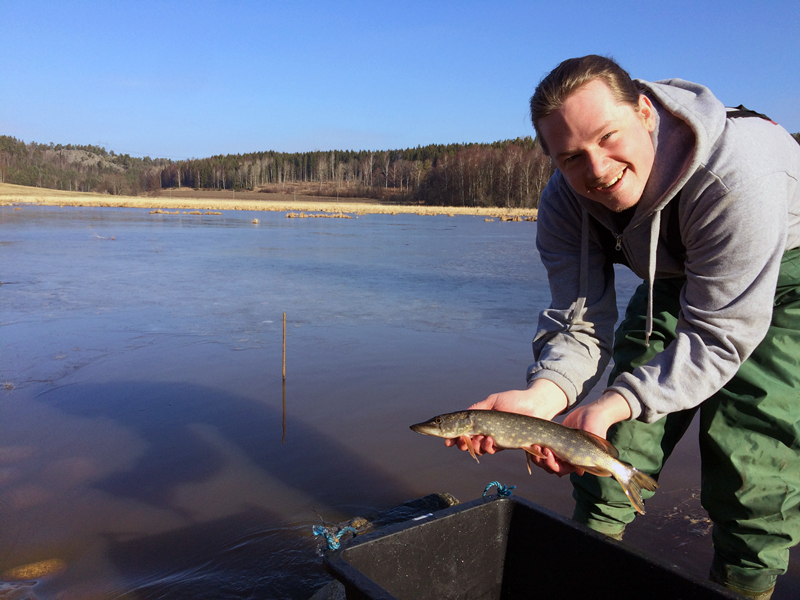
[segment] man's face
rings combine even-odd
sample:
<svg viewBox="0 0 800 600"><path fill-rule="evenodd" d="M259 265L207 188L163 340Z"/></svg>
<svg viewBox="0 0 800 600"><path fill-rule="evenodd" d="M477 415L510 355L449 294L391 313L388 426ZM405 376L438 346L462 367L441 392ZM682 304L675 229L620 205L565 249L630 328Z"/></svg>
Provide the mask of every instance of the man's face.
<svg viewBox="0 0 800 600"><path fill-rule="evenodd" d="M653 105L644 95L640 96L638 112L631 104L617 102L604 80L596 79L582 86L566 99L561 108L541 120L539 127L557 166L575 192L616 212L632 207L639 201L653 166L655 152L650 135L656 123Z"/></svg>

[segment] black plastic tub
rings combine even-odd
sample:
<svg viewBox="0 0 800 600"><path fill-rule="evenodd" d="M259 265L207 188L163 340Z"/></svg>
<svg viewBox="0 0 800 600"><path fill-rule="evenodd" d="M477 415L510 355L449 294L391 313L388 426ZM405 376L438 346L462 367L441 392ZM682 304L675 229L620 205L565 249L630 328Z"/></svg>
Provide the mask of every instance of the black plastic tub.
<svg viewBox="0 0 800 600"><path fill-rule="evenodd" d="M345 542L339 550L325 552L325 568L344 585L348 600L491 600L612 598L616 600L691 600L736 599L740 596L712 583L689 576L661 561L654 560L620 542L615 541L523 499L492 497L454 506L413 521L388 526Z"/></svg>

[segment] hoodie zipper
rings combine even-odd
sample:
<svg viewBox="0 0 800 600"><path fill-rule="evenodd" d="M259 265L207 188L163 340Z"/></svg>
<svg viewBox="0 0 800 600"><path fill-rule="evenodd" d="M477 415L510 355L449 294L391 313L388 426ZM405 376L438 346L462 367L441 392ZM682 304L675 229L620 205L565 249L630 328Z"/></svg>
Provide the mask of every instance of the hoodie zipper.
<svg viewBox="0 0 800 600"><path fill-rule="evenodd" d="M615 239L615 250L621 253L623 258L622 258L621 262L629 266L629 268L633 269L633 264L631 260L628 256L624 247L623 246L623 233L618 233L612 232Z"/></svg>

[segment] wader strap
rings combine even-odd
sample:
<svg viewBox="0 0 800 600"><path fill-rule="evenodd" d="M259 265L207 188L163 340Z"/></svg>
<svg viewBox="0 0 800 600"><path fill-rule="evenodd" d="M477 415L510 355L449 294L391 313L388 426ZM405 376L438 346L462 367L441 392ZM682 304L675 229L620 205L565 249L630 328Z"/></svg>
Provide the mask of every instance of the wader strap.
<svg viewBox="0 0 800 600"><path fill-rule="evenodd" d="M763 119L775 124L774 121L764 114L755 112L747 108L740 104L739 106L732 108L726 108L727 114L727 118L755 117Z"/></svg>

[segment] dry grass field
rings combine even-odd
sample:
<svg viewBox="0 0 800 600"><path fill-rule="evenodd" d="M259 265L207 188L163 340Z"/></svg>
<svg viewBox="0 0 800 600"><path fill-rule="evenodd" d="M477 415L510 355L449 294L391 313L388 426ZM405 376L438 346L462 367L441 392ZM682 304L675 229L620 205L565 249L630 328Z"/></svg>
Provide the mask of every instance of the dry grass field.
<svg viewBox="0 0 800 600"><path fill-rule="evenodd" d="M476 207L440 207L392 204L388 202L380 203L373 200L348 199L348 201L339 201L334 197L303 196L299 194L288 194L248 192L227 192L184 189L180 190L165 190L160 196L150 197L140 196L136 197L64 191L7 184L0 184L0 205L38 205L92 207L128 207L150 209L277 211L275 212L314 212L340 214L382 214L413 213L425 215L474 215L507 220L535 219L537 210L533 209L511 209Z"/></svg>

